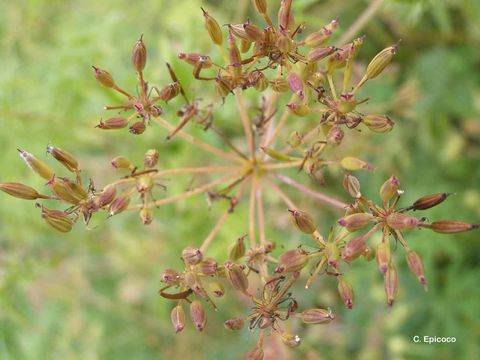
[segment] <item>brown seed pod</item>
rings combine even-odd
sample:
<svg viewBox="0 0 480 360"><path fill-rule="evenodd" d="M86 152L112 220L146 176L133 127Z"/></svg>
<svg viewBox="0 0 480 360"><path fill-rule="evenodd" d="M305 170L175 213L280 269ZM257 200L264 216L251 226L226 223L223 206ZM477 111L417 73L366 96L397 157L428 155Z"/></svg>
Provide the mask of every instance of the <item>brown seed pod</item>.
<svg viewBox="0 0 480 360"><path fill-rule="evenodd" d="M143 41L143 33L138 40L135 43L132 50L131 62L134 69L139 72L142 72L145 67L147 59L147 50Z"/></svg>

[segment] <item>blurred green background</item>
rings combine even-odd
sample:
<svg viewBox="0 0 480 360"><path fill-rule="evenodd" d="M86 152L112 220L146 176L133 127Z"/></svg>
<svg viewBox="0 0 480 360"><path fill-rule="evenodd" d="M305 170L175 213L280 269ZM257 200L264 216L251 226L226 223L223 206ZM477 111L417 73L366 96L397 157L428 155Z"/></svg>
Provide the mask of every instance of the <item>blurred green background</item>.
<svg viewBox="0 0 480 360"><path fill-rule="evenodd" d="M67 236L54 232L44 224L33 204L0 194L0 359L235 359L253 345L256 337L247 330L235 334L223 331L223 320L246 313L240 301L221 299L219 313L209 312L209 325L200 337L189 323L183 333L174 336L169 319L170 303L158 297L159 273L166 267L181 268L179 253L184 246L199 244L224 208L221 204L209 211L203 198L198 197L156 210L154 224L143 228L135 214L124 214L105 222L98 219L92 231L79 224ZM165 131L153 125L142 137L134 137L125 131L105 133L92 128L105 113L102 105L113 104L120 99L96 84L91 73L92 64L108 69L119 83L131 90L136 80L130 66L130 48L142 32L149 50L146 78L157 85L169 81L164 62L169 60L192 95L209 99L208 86L191 83L191 68L175 59L179 51L215 52L204 30L200 6L206 7L222 24L256 16L249 8L250 1L151 0L125 1L18 0L14 2L0 1L0 145L0 181L19 181L41 188L42 184L24 165L15 150L20 147L42 157L49 142L76 154L86 174L102 186L116 177L108 162L116 155L127 155L139 164L146 149L159 148L162 168L205 164L205 155L178 141L164 144ZM381 49L402 38L400 50L388 72L364 88L371 111L386 112L397 121L393 132L383 136L365 133L347 149L360 152L378 168L374 173L360 175L365 192L374 198L381 183L392 174L398 175L406 191L405 204L424 194L447 191L455 194L442 206L427 212L430 219L454 218L478 223L480 218L480 21L480 3L476 0L389 0L359 33L368 35L358 59L362 66ZM430 290L425 293L407 269L402 248L395 253L400 275L400 289L397 303L390 312L385 305L382 282L374 263L355 262L346 275L357 293L354 310L346 311L338 298L334 279L321 280L307 292L299 285L296 292L302 308L332 306L338 319L330 326L304 327L296 322L293 329L303 337L303 345L289 353L280 346L276 358L333 359L480 359L480 240L477 232L448 236L418 230L408 235L407 241L423 258ZM340 19L339 35L367 8L369 1L295 0L296 19L307 22L307 31L315 30L335 17ZM284 205L270 193L267 215L268 237L290 247L310 241L287 226ZM207 254L224 259L226 246L246 230L245 206L239 207L238 214L230 219ZM242 135L231 97L214 120L233 137ZM337 215L311 201L298 199L301 204L314 213L324 234ZM455 336L456 344L413 344L413 335ZM328 175L329 186L325 191L347 201L337 181L341 175L334 172ZM185 185L172 184L165 182L175 190Z"/></svg>

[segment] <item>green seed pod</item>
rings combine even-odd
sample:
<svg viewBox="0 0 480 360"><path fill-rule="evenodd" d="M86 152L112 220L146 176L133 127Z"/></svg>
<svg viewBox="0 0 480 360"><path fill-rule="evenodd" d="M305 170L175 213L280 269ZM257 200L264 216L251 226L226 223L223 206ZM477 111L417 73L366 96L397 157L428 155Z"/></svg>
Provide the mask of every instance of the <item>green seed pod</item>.
<svg viewBox="0 0 480 360"><path fill-rule="evenodd" d="M119 169L130 169L132 165L128 158L124 156L118 156L111 160L111 164L114 168Z"/></svg>
<svg viewBox="0 0 480 360"><path fill-rule="evenodd" d="M243 257L244 256L246 251L244 239L245 239L245 236L241 236L243 237L240 237L229 247L228 256L231 261L235 261Z"/></svg>
<svg viewBox="0 0 480 360"><path fill-rule="evenodd" d="M369 171L373 171L374 167L370 164L364 161L354 157L345 157L340 161L340 165L346 170L351 171L365 170Z"/></svg>
<svg viewBox="0 0 480 360"><path fill-rule="evenodd" d="M63 211L55 210L50 210L42 206L41 207L41 211L42 209L41 216L46 222L48 224L56 230L60 232L66 233L71 231L74 223L72 219L70 219L69 214Z"/></svg>
<svg viewBox="0 0 480 360"><path fill-rule="evenodd" d="M303 211L293 210L289 210L292 216L295 226L302 232L306 234L313 234L316 230L316 225L314 220L312 216L307 213Z"/></svg>
<svg viewBox="0 0 480 360"><path fill-rule="evenodd" d="M210 13L207 12L202 8L203 15L205 19L205 26L210 37L213 43L221 47L223 40L222 32L219 25L215 19L208 14Z"/></svg>
<svg viewBox="0 0 480 360"><path fill-rule="evenodd" d="M287 80L282 78L279 78L269 82L272 88L275 92L285 92L289 90L289 86Z"/></svg>
<svg viewBox="0 0 480 360"><path fill-rule="evenodd" d="M147 225L151 224L153 220L153 216L152 211L151 209L147 207L143 207L140 211L139 216L141 221L143 225Z"/></svg>
<svg viewBox="0 0 480 360"><path fill-rule="evenodd" d="M141 194L148 192L152 189L154 185L154 181L150 174L149 174L137 177L136 182L136 187L137 191Z"/></svg>
<svg viewBox="0 0 480 360"><path fill-rule="evenodd" d="M399 182L398 178L392 175L390 178L385 181L380 189L380 197L382 201L382 202L387 203L392 197L398 193L399 186Z"/></svg>
<svg viewBox="0 0 480 360"><path fill-rule="evenodd" d="M302 144L303 137L302 136L298 131L295 131L290 134L288 143L292 148L296 148Z"/></svg>
<svg viewBox="0 0 480 360"><path fill-rule="evenodd" d="M291 103L286 105L289 110L294 114L300 117L304 117L310 114L311 110L307 105L301 104Z"/></svg>
<svg viewBox="0 0 480 360"><path fill-rule="evenodd" d="M5 183L0 183L0 190L14 197L27 200L32 200L40 198L48 198L48 196L43 195L39 194L36 190L26 185L20 183L10 182Z"/></svg>
<svg viewBox="0 0 480 360"><path fill-rule="evenodd" d="M46 180L50 180L54 177L54 173L52 169L48 165L42 161L38 159L33 155L25 151L18 149L21 158L23 159L30 169Z"/></svg>
<svg viewBox="0 0 480 360"><path fill-rule="evenodd" d="M142 72L145 67L147 59L147 51L143 41L143 33L140 38L136 41L132 50L131 62L134 69L139 72Z"/></svg>
<svg viewBox="0 0 480 360"><path fill-rule="evenodd" d="M378 133L384 133L388 132L392 130L394 125L394 121L389 118L388 116L384 115L367 115L362 118L362 122L372 131Z"/></svg>
<svg viewBox="0 0 480 360"><path fill-rule="evenodd" d="M375 56L371 61L367 67L366 74L366 79L372 79L378 76L386 67L391 61L393 57L396 53L398 47L398 44L393 45L384 49Z"/></svg>
<svg viewBox="0 0 480 360"><path fill-rule="evenodd" d="M92 66L94 70L94 75L97 81L103 86L108 88L112 88L115 87L115 83L113 78L110 73L109 73L105 70Z"/></svg>
<svg viewBox="0 0 480 360"><path fill-rule="evenodd" d="M296 249L294 250L290 250L282 254L279 258L280 264L281 264L279 268L277 268L276 272L287 273L295 272L299 271L305 267L308 263L308 257L306 252L300 249Z"/></svg>

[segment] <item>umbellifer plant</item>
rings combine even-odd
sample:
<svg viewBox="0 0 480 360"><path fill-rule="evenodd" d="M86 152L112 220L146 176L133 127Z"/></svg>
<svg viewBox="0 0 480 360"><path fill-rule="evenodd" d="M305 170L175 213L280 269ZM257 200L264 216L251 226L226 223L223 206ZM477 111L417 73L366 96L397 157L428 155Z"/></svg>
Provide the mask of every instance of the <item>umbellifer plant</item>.
<svg viewBox="0 0 480 360"><path fill-rule="evenodd" d="M337 156L346 132L361 128L381 134L391 131L395 123L385 114L363 114L360 107L367 100L358 98L357 93L364 84L380 75L394 57L398 43L383 49L369 63L362 76L357 79L352 75L354 60L364 41L362 37L338 46L328 44L339 23L335 20L304 36L305 25L296 23L292 11L292 0L282 0L275 25L265 0L254 0L253 4L263 23L246 22L222 27L205 9L201 9L208 35L221 54L224 63L215 63L210 55L184 51L177 56L190 65L194 79L215 91L212 102L206 104L187 95L171 66L166 64L172 83L159 87L151 86L144 77L147 60L147 50L142 36L135 42L130 60L139 80L136 95L122 88L106 70L93 66L94 76L100 84L124 96L124 103L104 107L119 113L95 125L101 131L127 129L133 134L141 135L153 122L167 129L167 141L183 141L209 154L211 159L204 166L163 169L158 165L159 153L156 149L146 150L142 166L121 155L111 160L113 168L128 174L98 189L92 179L85 185L77 159L68 152L49 144L46 151L65 168L65 173L55 173L48 164L24 150L19 150L20 156L31 169L46 181L47 195L23 184L10 182L0 184L0 190L17 198L35 200L44 221L59 232L68 232L82 218L87 225L94 214L104 212L109 217L131 211L138 212L142 223L148 226L153 220L155 208L204 193L210 202L226 201L228 206L205 239L198 239L182 251L182 268L162 270L161 280L164 284L158 294L172 302L171 321L175 332L181 332L185 326L186 310L197 331L203 331L207 321L205 303L216 310L215 297L243 296L249 310L235 318L225 320L224 327L235 331L247 325L258 337L257 345L247 353L246 359L262 359L265 336L279 336L285 345L296 348L301 342L299 335L290 333L282 323L289 321L301 321L306 324L328 324L336 318L330 309L303 309L292 291L292 284L303 280L302 269L312 268L304 287L309 287L318 276L332 276L337 279L339 294L348 309L354 306L354 291L343 275L354 261L375 259L384 281L387 305L393 306L398 285L398 275L392 253L392 244L399 242L405 250L406 261L412 273L426 289L427 282L419 255L409 247L403 233L422 227L438 233L455 233L475 229L480 226L452 220L429 221L424 217L416 217L412 212L426 210L440 204L448 197L447 193L427 195L406 206L400 206L402 192L398 178L392 175L380 188L378 202L367 199L362 193L359 181L351 172L374 169L372 165L355 156ZM275 242L268 240L265 222L264 192L272 192L283 200L295 226L312 239L310 250L289 247L288 241L276 239L283 247L278 255ZM247 235L232 239L216 239L225 244L226 261L207 257L209 246L228 217L236 214L236 206L248 202ZM295 200L289 197L279 184L297 189L300 196L311 197L345 213L324 237L316 227L316 210L299 209ZM353 202L348 204L318 192L313 185L323 182L323 173L327 167L339 167L344 170L343 186ZM239 117L231 119L232 124L243 128L243 143L229 137L213 117L229 96L235 99ZM183 174L217 177L180 194L171 194L160 178ZM214 146L189 135L188 128L198 126L217 135L224 146ZM250 88L258 96L258 104L247 104L242 93ZM180 96L184 103L179 109L167 103ZM164 108L179 115L180 119L163 117ZM375 245L370 238L377 231L382 234L380 243ZM311 177L313 186L306 186L300 181L302 177ZM296 179L281 173L295 168ZM284 133L287 120L296 131ZM225 279L231 285L224 289Z"/></svg>

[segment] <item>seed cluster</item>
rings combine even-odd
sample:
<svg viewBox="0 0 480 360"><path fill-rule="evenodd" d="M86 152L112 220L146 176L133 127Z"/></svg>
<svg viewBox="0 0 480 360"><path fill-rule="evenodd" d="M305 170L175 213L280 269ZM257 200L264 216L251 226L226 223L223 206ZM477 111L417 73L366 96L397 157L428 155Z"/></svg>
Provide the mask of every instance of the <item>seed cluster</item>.
<svg viewBox="0 0 480 360"><path fill-rule="evenodd" d="M419 227L447 234L477 229L480 225L448 220L428 222L426 218L416 218L411 212L427 210L445 201L447 193L423 196L408 207L398 208L402 192L397 178L393 176L382 185L379 193L381 206L362 196L360 181L349 172L374 169L372 165L354 156L339 157L334 149L342 144L346 129L355 129L361 125L376 133L388 133L395 123L385 114L362 114L358 108L367 100L357 98L358 90L368 81L380 75L397 53L398 43L383 49L371 60L362 76L356 79L353 73L354 61L365 39L361 37L339 47L328 44L340 24L335 20L304 37L305 24L295 22L292 10L292 0L281 0L275 26L266 0L253 0L253 6L265 24L255 24L251 21L228 25L226 35L212 15L202 8L205 27L212 42L219 50L224 64L216 64L208 54L181 53L177 56L192 67L194 79L213 84L217 99L202 107L199 99L190 100L169 63L166 68L173 82L161 88L149 85L144 76L147 60L147 49L142 36L135 42L131 55L132 66L138 77L137 96L121 89L107 71L94 66L94 76L101 85L117 92L126 98L124 105L106 106L106 110L118 110L117 116L100 121L96 128L107 130L127 128L132 133L140 136L152 122L167 130L166 140L183 141L209 154L209 160L200 166L162 169L159 150L146 150L142 167L135 166L128 157L118 156L111 160L112 171L124 172L119 178L97 191L93 180L84 185L77 158L62 149L49 145L46 151L70 173L72 177L62 177L47 164L28 152L19 149L21 157L30 169L45 180L49 194L43 194L27 185L14 182L0 183L0 190L19 199L55 202L58 206L54 209L36 202L46 223L61 232L69 232L82 216L87 225L95 213L104 212L108 218L129 211L138 211L142 224L149 225L153 220L154 208L176 202L198 194L204 194L210 207L222 202L227 207L203 242L186 247L181 254L183 270L165 269L160 280L166 285L158 291L160 296L175 303L171 311L171 321L176 334L185 328L187 306L191 321L198 331L203 331L208 322L204 303L217 310L215 299L227 294L240 297L249 304L244 314L225 321L225 329L239 330L246 324L258 334L258 343L246 355L246 359L263 359L265 336L274 335L290 348L301 344L300 336L290 332L290 326L282 325L288 320L298 318L305 324L328 324L336 318L330 309L307 309L300 312L293 285L303 279L302 272L311 265L305 288L309 288L318 276L333 276L337 280L339 296L349 310L355 305L353 288L344 275L355 260L375 260L384 279L387 305L393 305L398 286L398 276L392 254L392 240L401 244L406 253L406 261L412 273L426 289L427 282L419 255L408 246L403 234ZM267 238L265 192L271 192L285 203L294 226L314 240L314 251L308 251L303 247L291 249L283 241L280 246ZM229 216L237 215L236 208L244 203L248 206L248 234L233 241L225 252L225 258L214 259L206 256L209 246ZM317 227L315 216L299 208L279 185L285 185L345 213L323 238ZM346 174L342 184L354 203L348 204L316 190L315 184L324 183L323 174L327 166L339 166ZM230 121L243 129L243 143L226 134L212 118L230 95L235 98L239 116ZM167 175L209 178L207 182L189 188L183 193L173 194L160 180ZM191 122L216 135L224 146L218 148L187 133ZM160 102L166 103L180 95L185 104L175 110L181 121L164 118ZM258 93L258 107L246 104L242 92L247 89ZM289 134L282 132L289 119L296 130ZM303 176L315 180L312 186L305 186L300 181ZM381 241L374 246L372 236L377 231L382 234ZM281 172L298 169L295 179ZM290 93L290 100L283 99L282 93Z"/></svg>

